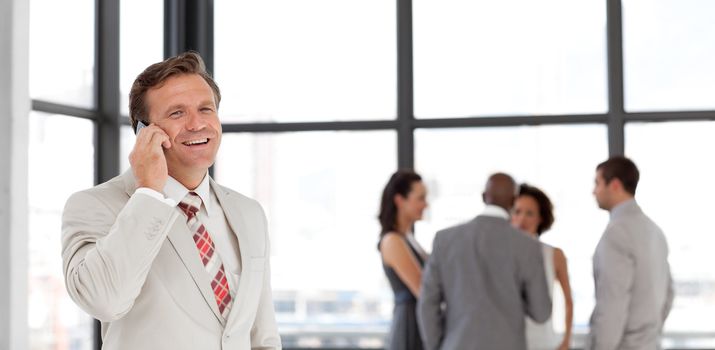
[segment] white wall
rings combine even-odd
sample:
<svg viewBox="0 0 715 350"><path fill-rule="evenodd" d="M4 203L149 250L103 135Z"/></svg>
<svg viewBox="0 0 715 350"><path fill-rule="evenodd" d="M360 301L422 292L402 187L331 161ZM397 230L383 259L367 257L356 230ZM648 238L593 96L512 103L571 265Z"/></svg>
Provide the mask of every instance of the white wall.
<svg viewBox="0 0 715 350"><path fill-rule="evenodd" d="M29 29L29 3L25 0L0 0L0 244L0 349L24 350L28 348L27 315L27 275L28 257L27 236L28 232L27 217L27 193L28 123L30 104L28 83Z"/></svg>

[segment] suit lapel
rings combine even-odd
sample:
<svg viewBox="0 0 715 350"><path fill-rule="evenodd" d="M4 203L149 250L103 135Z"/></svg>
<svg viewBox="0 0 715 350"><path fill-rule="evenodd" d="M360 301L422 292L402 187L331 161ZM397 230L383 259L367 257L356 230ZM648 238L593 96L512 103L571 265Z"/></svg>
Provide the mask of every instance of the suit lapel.
<svg viewBox="0 0 715 350"><path fill-rule="evenodd" d="M168 235L168 239L174 249L182 261L204 298L204 300L222 325L225 326L225 322L219 311L214 292L211 288L211 279L205 268L201 262L198 250L192 238L193 234L189 230L184 216L182 215L174 224Z"/></svg>
<svg viewBox="0 0 715 350"><path fill-rule="evenodd" d="M211 179L210 182L220 204L229 225L231 229L236 236L239 244L239 254L241 258L241 271L239 285L234 298L232 307L227 320L227 327L234 323L239 315L243 314L240 310L242 307L241 298L247 291L250 275L248 271L250 244L247 232L248 228L247 224L238 204L238 199L231 195L230 192L226 191Z"/></svg>
<svg viewBox="0 0 715 350"><path fill-rule="evenodd" d="M220 323L225 327L225 321L219 312L214 293L211 287L211 279L201 262L197 248L193 240L193 233L190 232L186 223L186 217L182 214L174 223L168 235L168 240L187 269L208 306L212 311ZM136 190L136 183L131 169L122 174L126 192L130 197Z"/></svg>

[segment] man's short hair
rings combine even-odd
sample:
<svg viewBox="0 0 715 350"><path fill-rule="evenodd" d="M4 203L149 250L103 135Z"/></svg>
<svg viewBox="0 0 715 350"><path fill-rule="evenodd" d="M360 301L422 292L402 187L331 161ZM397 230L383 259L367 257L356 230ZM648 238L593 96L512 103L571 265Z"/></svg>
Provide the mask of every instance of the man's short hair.
<svg viewBox="0 0 715 350"><path fill-rule="evenodd" d="M601 174L606 183L609 184L614 179L618 179L622 183L624 190L632 195L635 195L639 179L639 171L634 162L623 156L614 156L599 164L596 169L601 170Z"/></svg>
<svg viewBox="0 0 715 350"><path fill-rule="evenodd" d="M129 98L129 112L132 128L136 131L138 121L142 121L148 124L148 107L145 99L146 93L149 89L161 87L166 80L173 76L187 74L196 74L202 77L212 89L214 94L217 110L221 99L221 96L219 88L206 69L205 65L201 57L197 52L190 51L182 54L151 65L138 75L131 88Z"/></svg>

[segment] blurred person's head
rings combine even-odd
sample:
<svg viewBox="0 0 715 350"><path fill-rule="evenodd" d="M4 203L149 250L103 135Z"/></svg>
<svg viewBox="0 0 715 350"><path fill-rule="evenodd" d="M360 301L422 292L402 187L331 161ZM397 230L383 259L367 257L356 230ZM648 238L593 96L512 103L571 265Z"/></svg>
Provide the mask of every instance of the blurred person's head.
<svg viewBox="0 0 715 350"><path fill-rule="evenodd" d="M485 189L482 195L482 198L485 204L498 206L504 209L508 212L511 211L516 195L516 183L512 177L504 173L495 173L490 176L486 182Z"/></svg>
<svg viewBox="0 0 715 350"><path fill-rule="evenodd" d="M627 200L634 198L639 179L639 171L635 164L628 158L621 156L614 156L599 164L596 169L595 186L593 192L600 209L610 210L619 204Z"/></svg>
<svg viewBox="0 0 715 350"><path fill-rule="evenodd" d="M410 224L422 218L424 210L427 206L427 191L420 175L411 170L402 169L396 172L391 176L382 193L380 209L378 218L381 226L381 236L392 231L396 231L398 222L405 222Z"/></svg>
<svg viewBox="0 0 715 350"><path fill-rule="evenodd" d="M511 216L511 222L513 226L537 237L549 229L554 222L553 207L552 203L546 194L538 188L525 184L519 185L518 195L515 201Z"/></svg>

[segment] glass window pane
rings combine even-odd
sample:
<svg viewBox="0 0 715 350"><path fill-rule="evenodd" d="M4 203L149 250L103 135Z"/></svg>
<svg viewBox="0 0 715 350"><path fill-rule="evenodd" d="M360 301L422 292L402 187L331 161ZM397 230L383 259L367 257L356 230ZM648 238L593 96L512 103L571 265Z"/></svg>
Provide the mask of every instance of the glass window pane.
<svg viewBox="0 0 715 350"><path fill-rule="evenodd" d="M30 336L30 349L37 350L48 349L92 349L93 320L72 301L66 292L62 268L60 233L62 211L66 201L72 193L92 186L94 175L93 125L90 120L33 112L30 116L28 189L29 203L29 277L28 320ZM48 174L52 174L52 181L47 181Z"/></svg>
<svg viewBox="0 0 715 350"><path fill-rule="evenodd" d="M221 116L224 122L282 122L391 119L396 117L396 3L382 0L356 0L350 1L316 0L303 1L281 0L247 1L215 0L215 77L222 90Z"/></svg>
<svg viewBox="0 0 715 350"><path fill-rule="evenodd" d="M46 0L31 0L30 5L30 72L30 98L87 108L94 108L95 104L94 98L95 38L95 0L79 0L70 2Z"/></svg>
<svg viewBox="0 0 715 350"><path fill-rule="evenodd" d="M666 332L706 333L715 334L715 274L712 251L715 241L712 226L712 200L715 196L715 189L711 184L715 174L715 164L710 160L715 144L715 122L672 122L668 123L628 123L625 130L626 142L626 155L632 158L640 169L640 181L637 192L637 198L644 211L665 231L670 251L669 260L675 284L676 296L673 308L665 325Z"/></svg>
<svg viewBox="0 0 715 350"><path fill-rule="evenodd" d="M141 73L146 67L163 59L163 35L164 15L163 0L148 0L140 1L135 0L131 1L120 1L120 90L122 114L128 115L129 111L128 104L128 96L132 85L137 75Z"/></svg>
<svg viewBox="0 0 715 350"><path fill-rule="evenodd" d="M136 137L131 126L126 125L122 125L120 129L120 172L122 173L130 168L129 157L130 152L133 150L136 141Z"/></svg>
<svg viewBox="0 0 715 350"><path fill-rule="evenodd" d="M417 130L415 138L417 171L423 175L429 192L430 210L425 220L416 223L416 238L427 247L431 247L433 236L439 230L469 220L479 214L483 207L481 195L487 177L493 172L502 171L511 174L517 182L525 182L543 189L554 203L556 220L551 230L544 234L543 240L562 249L568 259L574 303L574 333L587 332L589 319L594 303L594 295L591 258L608 218L607 213L599 209L592 195L595 167L608 156L606 127L601 125L581 125L577 126L553 126L428 130ZM559 288L555 288L553 321L556 331L563 331L564 314L562 297Z"/></svg>
<svg viewBox="0 0 715 350"><path fill-rule="evenodd" d="M447 0L443 1L414 1L414 103L416 116L427 118L506 115L523 115L603 113L607 110L606 83L605 2L596 0L573 1L569 0L532 1L528 0L478 1Z"/></svg>
<svg viewBox="0 0 715 350"><path fill-rule="evenodd" d="M715 59L715 22L712 17L715 12L715 2L708 0L686 0L680 1L652 0L623 0L624 44L625 108L629 111L696 110L715 109L715 100L712 93L715 89L715 67L712 63Z"/></svg>
<svg viewBox="0 0 715 350"><path fill-rule="evenodd" d="M266 209L271 239L272 279L277 318L284 347L327 346L380 347L388 329L392 311L392 295L383 272L377 246L379 231L377 216L382 188L396 167L396 134L390 131L352 132L343 131L272 134L225 134L216 166L216 177L219 182L258 200Z"/></svg>

